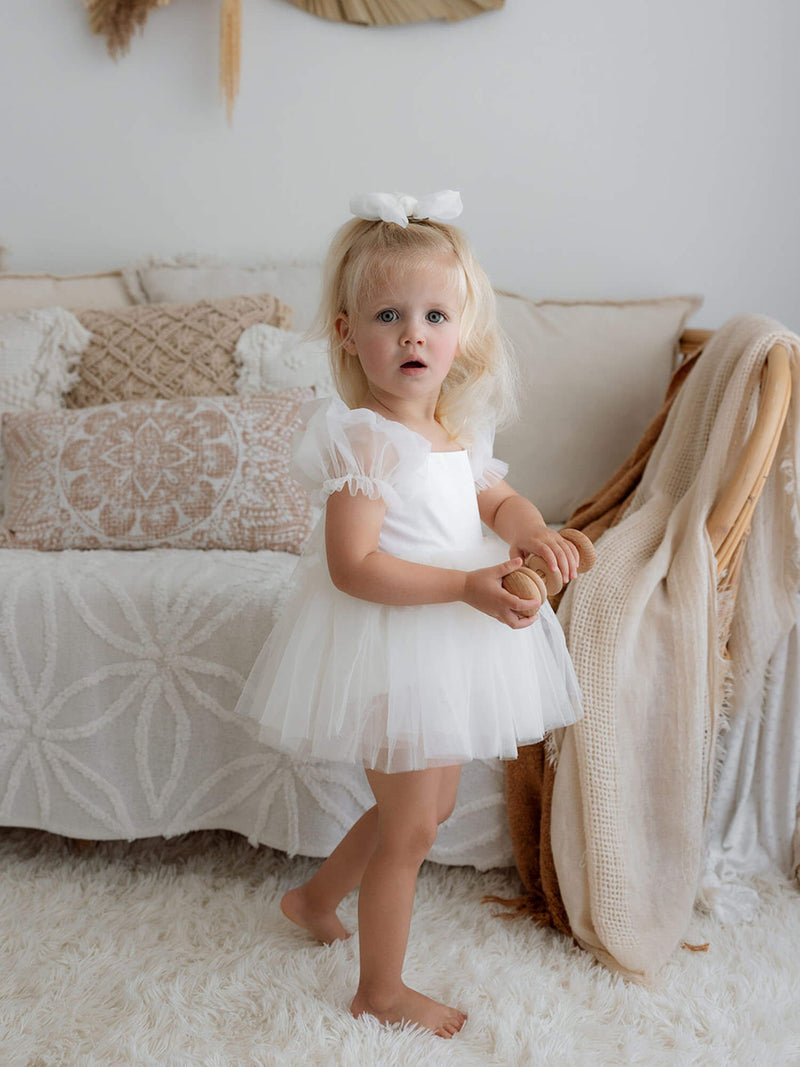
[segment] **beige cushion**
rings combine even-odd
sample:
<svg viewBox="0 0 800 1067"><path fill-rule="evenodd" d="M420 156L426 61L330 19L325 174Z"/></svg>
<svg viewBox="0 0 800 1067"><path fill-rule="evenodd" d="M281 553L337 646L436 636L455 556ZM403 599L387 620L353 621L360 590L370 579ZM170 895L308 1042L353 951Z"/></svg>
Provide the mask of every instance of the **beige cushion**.
<svg viewBox="0 0 800 1067"><path fill-rule="evenodd" d="M91 333L91 339L81 358L78 383L66 397L66 407L75 408L134 399L232 395L236 392L236 364L232 355L242 332L255 323L268 323L280 328L291 326L291 309L274 296L265 294L189 304L136 306L114 311L82 311L76 316Z"/></svg>
<svg viewBox="0 0 800 1067"><path fill-rule="evenodd" d="M301 388L262 396L133 401L82 409L3 415L2 436L7 455L6 510L0 534L9 546L49 550L100 548L137 549L151 547L299 551L311 530L312 508L305 491L289 476L291 434L299 427L299 408L314 395L310 389Z"/></svg>
<svg viewBox="0 0 800 1067"><path fill-rule="evenodd" d="M133 298L140 303L185 302L218 298L241 294L273 293L293 308L293 323L296 329L304 330L309 327L317 311L321 293L321 268L319 263L309 262L274 263L240 267L221 259L197 256L185 256L171 259L152 259L126 267L123 272L127 286Z"/></svg>
<svg viewBox="0 0 800 1067"><path fill-rule="evenodd" d="M687 320L703 304L700 296L683 296L631 301L536 302L509 293L498 293L498 317L517 354L522 374L520 420L497 435L494 454L509 464L508 483L535 503L548 523L563 522L577 506L599 489L631 452L661 403L678 355L678 342Z"/></svg>
<svg viewBox="0 0 800 1067"><path fill-rule="evenodd" d="M0 313L31 308L60 307L72 310L86 308L115 309L129 306L133 303L123 279L121 271L68 275L57 275L46 273L24 273L0 272Z"/></svg>

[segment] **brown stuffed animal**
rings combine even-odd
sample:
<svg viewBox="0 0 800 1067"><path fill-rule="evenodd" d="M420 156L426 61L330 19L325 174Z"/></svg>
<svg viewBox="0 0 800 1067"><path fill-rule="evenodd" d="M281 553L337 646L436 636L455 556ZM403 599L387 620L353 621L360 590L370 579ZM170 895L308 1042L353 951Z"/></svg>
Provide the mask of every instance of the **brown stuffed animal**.
<svg viewBox="0 0 800 1067"><path fill-rule="evenodd" d="M559 592L564 586L560 571L553 571L538 555L529 555L519 569L505 576L502 581L503 587L520 598L532 601L531 607L518 613L524 617L530 617L536 614L546 598ZM559 531L560 535L575 545L579 553L578 573L583 573L592 567L596 558L595 549L590 539L580 531L567 528Z"/></svg>

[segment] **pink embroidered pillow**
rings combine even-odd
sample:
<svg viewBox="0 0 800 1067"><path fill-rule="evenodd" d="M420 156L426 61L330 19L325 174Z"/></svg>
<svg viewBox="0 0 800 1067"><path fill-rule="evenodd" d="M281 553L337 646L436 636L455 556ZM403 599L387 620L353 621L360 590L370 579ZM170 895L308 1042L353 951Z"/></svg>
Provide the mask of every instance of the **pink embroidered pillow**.
<svg viewBox="0 0 800 1067"><path fill-rule="evenodd" d="M2 436L7 458L5 490L6 510L0 532L0 544L42 550L169 547L299 551L312 528L312 507L304 490L289 476L290 440L299 423L299 408L314 395L310 388L298 388L256 396L127 401L81 409L3 415Z"/></svg>

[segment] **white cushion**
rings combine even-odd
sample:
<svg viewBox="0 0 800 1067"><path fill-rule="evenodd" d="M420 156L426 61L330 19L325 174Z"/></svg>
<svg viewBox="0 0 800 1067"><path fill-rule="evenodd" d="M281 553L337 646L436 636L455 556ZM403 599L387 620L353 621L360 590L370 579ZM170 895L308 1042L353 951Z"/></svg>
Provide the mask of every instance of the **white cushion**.
<svg viewBox="0 0 800 1067"><path fill-rule="evenodd" d="M255 324L243 332L234 351L234 358L238 366L236 385L237 394L246 394L279 391L297 386L312 386L318 396L331 395L335 392L331 377L326 342L322 340L306 340L301 333L283 330L267 324Z"/></svg>
<svg viewBox="0 0 800 1067"><path fill-rule="evenodd" d="M15 312L0 315L0 419L4 413L54 409L63 406L63 397L77 381L80 356L91 335L71 313L58 307ZM0 448L0 479L4 469L4 457Z"/></svg>
<svg viewBox="0 0 800 1067"><path fill-rule="evenodd" d="M679 296L648 300L580 302L531 301L516 294L498 293L498 317L518 356L522 381L519 421L497 434L494 454L509 464L508 483L534 502L548 523L564 522L577 506L596 492L631 453L660 406L678 357L678 342L687 320L702 304L701 296Z"/></svg>
<svg viewBox="0 0 800 1067"><path fill-rule="evenodd" d="M137 303L190 303L203 299L215 299L228 296L272 293L293 308L293 326L299 330L307 330L316 314L321 294L321 264L307 262L275 263L243 267L212 257L184 256L171 259L150 259L124 268L123 273L128 290Z"/></svg>

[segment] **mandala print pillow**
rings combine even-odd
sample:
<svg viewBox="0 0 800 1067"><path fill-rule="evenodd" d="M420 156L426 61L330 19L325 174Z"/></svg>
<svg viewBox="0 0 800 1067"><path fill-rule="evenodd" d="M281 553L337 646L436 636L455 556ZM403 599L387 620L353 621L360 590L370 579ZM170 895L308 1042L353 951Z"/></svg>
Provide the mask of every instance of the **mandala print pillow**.
<svg viewBox="0 0 800 1067"><path fill-rule="evenodd" d="M314 395L310 389L300 388L260 396L131 401L80 409L3 416L2 437L7 456L6 510L0 536L10 546L52 551L66 549L171 547L213 549L275 550L299 553L312 527L313 511L305 491L289 476L290 440L300 423L299 410Z"/></svg>

